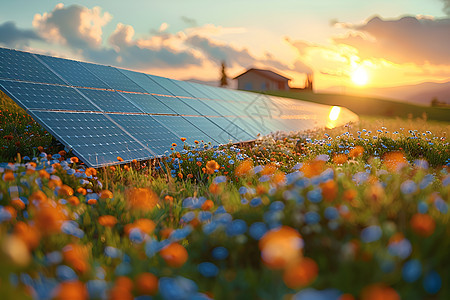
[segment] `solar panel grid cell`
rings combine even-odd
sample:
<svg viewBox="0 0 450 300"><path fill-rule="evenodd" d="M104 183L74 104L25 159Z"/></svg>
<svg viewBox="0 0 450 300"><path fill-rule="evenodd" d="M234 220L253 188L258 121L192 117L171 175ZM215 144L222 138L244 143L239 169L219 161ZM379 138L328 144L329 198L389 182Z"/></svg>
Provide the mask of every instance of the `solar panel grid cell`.
<svg viewBox="0 0 450 300"><path fill-rule="evenodd" d="M142 113L142 111L127 99L123 97L121 93L112 91L105 90L87 89L78 88L77 90L81 93L87 98L100 107L102 111L107 112L113 112L136 113Z"/></svg>
<svg viewBox="0 0 450 300"><path fill-rule="evenodd" d="M128 70L117 68L117 70L124 74L126 76L137 84L142 88L144 89L146 93L165 95L172 95L169 91L151 79L154 76L143 73L140 73Z"/></svg>
<svg viewBox="0 0 450 300"><path fill-rule="evenodd" d="M35 55L55 72L61 76L69 85L79 87L86 87L107 89L111 88L105 83L96 76L85 68L79 62L65 59L42 55Z"/></svg>
<svg viewBox="0 0 450 300"><path fill-rule="evenodd" d="M26 109L57 110L95 111L100 110L73 88L69 87L41 84L30 83L15 81L0 80L1 85L5 91Z"/></svg>
<svg viewBox="0 0 450 300"><path fill-rule="evenodd" d="M33 82L42 83L65 84L65 82L56 75L48 68L36 59L33 54L30 53L0 48L0 78Z"/></svg>

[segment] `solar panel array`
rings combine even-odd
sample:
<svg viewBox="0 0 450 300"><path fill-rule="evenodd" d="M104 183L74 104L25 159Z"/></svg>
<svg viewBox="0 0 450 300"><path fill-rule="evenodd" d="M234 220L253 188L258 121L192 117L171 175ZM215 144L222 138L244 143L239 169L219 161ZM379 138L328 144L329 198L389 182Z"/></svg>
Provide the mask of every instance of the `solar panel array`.
<svg viewBox="0 0 450 300"><path fill-rule="evenodd" d="M341 109L340 119L329 121L330 107L296 100L209 86L170 79L113 67L0 48L0 88L69 149L89 166L96 167L118 163L117 156L123 158L124 162L158 157L164 155L174 142L178 143L181 137L187 138L186 143L194 145L197 140L214 145L253 140L259 134L263 135L277 131L299 131L328 126L338 126L350 121L356 121L358 116L345 109Z"/></svg>

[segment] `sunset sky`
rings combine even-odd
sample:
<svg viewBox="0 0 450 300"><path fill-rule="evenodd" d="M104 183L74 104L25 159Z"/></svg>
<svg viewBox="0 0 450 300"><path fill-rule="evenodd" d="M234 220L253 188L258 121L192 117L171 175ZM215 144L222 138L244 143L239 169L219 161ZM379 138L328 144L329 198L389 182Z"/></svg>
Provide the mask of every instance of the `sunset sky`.
<svg viewBox="0 0 450 300"><path fill-rule="evenodd" d="M250 67L270 68L292 78L291 86L303 86L306 73L313 73L316 90L323 90L332 87L384 87L418 83L428 81L441 82L450 80L450 0L384 0L372 1L350 0L283 0L279 1L253 0L210 1L206 0L126 1L63 1L31 1L15 0L2 3L0 14L0 46L126 68L177 79L219 80L220 61L225 60L228 67L228 75L232 78Z"/></svg>

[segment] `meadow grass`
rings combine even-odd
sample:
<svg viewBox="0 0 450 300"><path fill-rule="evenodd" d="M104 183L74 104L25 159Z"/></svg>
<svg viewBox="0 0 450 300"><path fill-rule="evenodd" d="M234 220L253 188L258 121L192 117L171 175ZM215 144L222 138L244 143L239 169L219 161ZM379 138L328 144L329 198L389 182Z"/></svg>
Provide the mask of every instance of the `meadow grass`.
<svg viewBox="0 0 450 300"><path fill-rule="evenodd" d="M27 157L23 153L0 163L0 280L0 292L6 299L68 299L146 299L150 296L156 299L317 299L448 299L450 295L449 225L450 177L448 173L450 152L447 139L449 124L423 120L385 119L362 117L360 122L343 127L288 135L280 133L260 138L250 144L214 147L204 150L203 144L193 148L179 140L167 157L158 161L145 161L96 169L88 168L75 157L63 152L52 152L51 142L36 140ZM17 116L24 119L30 118L20 112Z"/></svg>

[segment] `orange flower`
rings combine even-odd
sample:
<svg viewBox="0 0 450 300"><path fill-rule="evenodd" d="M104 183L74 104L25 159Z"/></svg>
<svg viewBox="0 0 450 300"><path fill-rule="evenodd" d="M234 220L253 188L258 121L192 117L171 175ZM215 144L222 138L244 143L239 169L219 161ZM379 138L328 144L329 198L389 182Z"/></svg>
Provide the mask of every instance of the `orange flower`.
<svg viewBox="0 0 450 300"><path fill-rule="evenodd" d="M124 161L123 158L122 159L119 155L117 158L118 161L123 162Z"/></svg>
<svg viewBox="0 0 450 300"><path fill-rule="evenodd" d="M130 291L133 289L133 281L128 277L124 276L120 276L116 278L115 285Z"/></svg>
<svg viewBox="0 0 450 300"><path fill-rule="evenodd" d="M235 174L237 177L249 175L253 169L253 164L252 160L245 160L238 165L235 170Z"/></svg>
<svg viewBox="0 0 450 300"><path fill-rule="evenodd" d="M68 153L67 152L63 150L62 150L58 152L59 155L64 156Z"/></svg>
<svg viewBox="0 0 450 300"><path fill-rule="evenodd" d="M45 193L40 190L34 192L30 195L29 200L31 202L35 202L39 203L46 202L48 198L47 197Z"/></svg>
<svg viewBox="0 0 450 300"><path fill-rule="evenodd" d="M48 205L40 205L37 210L34 220L36 225L39 230L45 234L50 234L59 232L62 224L66 219L66 217L59 206L55 207Z"/></svg>
<svg viewBox="0 0 450 300"><path fill-rule="evenodd" d="M49 188L54 189L56 189L56 187L61 187L63 184L62 180L57 176L53 175L52 175L48 183Z"/></svg>
<svg viewBox="0 0 450 300"><path fill-rule="evenodd" d="M39 152L43 152L44 150L45 149L41 146L38 146L38 150Z"/></svg>
<svg viewBox="0 0 450 300"><path fill-rule="evenodd" d="M64 260L69 264L77 271L81 273L85 273L89 268L87 261L89 257L89 251L87 247L85 246L80 245L76 244L68 244L68 245L64 247L62 251Z"/></svg>
<svg viewBox="0 0 450 300"><path fill-rule="evenodd" d="M26 223L20 221L16 223L14 230L15 235L22 239L26 245L27 245L29 250L35 249L39 244L40 238L40 231L37 230L35 226L31 226Z"/></svg>
<svg viewBox="0 0 450 300"><path fill-rule="evenodd" d="M178 145L176 143L171 143L173 144L170 146L175 147Z"/></svg>
<svg viewBox="0 0 450 300"><path fill-rule="evenodd" d="M357 191L353 189L349 189L344 191L343 198L348 201L352 201L357 195Z"/></svg>
<svg viewBox="0 0 450 300"><path fill-rule="evenodd" d="M435 225L435 221L430 215L426 214L423 214L417 213L412 216L412 217L410 221L410 224L414 232L419 235L425 237L432 235L435 229L436 223Z"/></svg>
<svg viewBox="0 0 450 300"><path fill-rule="evenodd" d="M13 181L15 178L14 173L12 171L8 170L3 174L3 181L7 182L9 181Z"/></svg>
<svg viewBox="0 0 450 300"><path fill-rule="evenodd" d="M48 179L50 178L50 174L47 171L43 170L39 170L38 173L39 177L42 178Z"/></svg>
<svg viewBox="0 0 450 300"><path fill-rule="evenodd" d="M90 205L94 205L97 204L97 200L95 199L90 199L86 202Z"/></svg>
<svg viewBox="0 0 450 300"><path fill-rule="evenodd" d="M166 195L164 198L165 201L169 202L173 202L173 197L169 195Z"/></svg>
<svg viewBox="0 0 450 300"><path fill-rule="evenodd" d="M305 177L310 178L318 175L322 173L323 170L325 165L325 161L321 160L313 160L305 162L304 162L300 170L304 175Z"/></svg>
<svg viewBox="0 0 450 300"><path fill-rule="evenodd" d="M125 171L129 171L130 169L131 168L127 165L124 165L123 167Z"/></svg>
<svg viewBox="0 0 450 300"><path fill-rule="evenodd" d="M185 137L181 137L181 141L184 142L186 141L186 138Z"/></svg>
<svg viewBox="0 0 450 300"><path fill-rule="evenodd" d="M183 174L182 173L178 173L177 176L181 179L183 179Z"/></svg>
<svg viewBox="0 0 450 300"><path fill-rule="evenodd" d="M204 210L211 210L214 206L214 202L211 200L207 200L202 204L201 209Z"/></svg>
<svg viewBox="0 0 450 300"><path fill-rule="evenodd" d="M408 162L405 157L403 153L399 151L393 151L386 153L383 157L383 161L388 170L392 172L396 172L404 166L408 164Z"/></svg>
<svg viewBox="0 0 450 300"><path fill-rule="evenodd" d="M74 192L72 188L70 186L66 185L62 185L58 191L58 194L61 196L65 197L72 196Z"/></svg>
<svg viewBox="0 0 450 300"><path fill-rule="evenodd" d="M346 161L347 163L348 158L346 154L335 154L333 157L333 162L338 165L341 165L345 163Z"/></svg>
<svg viewBox="0 0 450 300"><path fill-rule="evenodd" d="M182 266L187 261L188 255L188 254L185 248L181 245L177 243L172 243L160 250L160 255L165 261L169 266L177 268Z"/></svg>
<svg viewBox="0 0 450 300"><path fill-rule="evenodd" d="M89 167L91 168L87 168L85 171L86 176L96 176L97 174L97 170L93 168Z"/></svg>
<svg viewBox="0 0 450 300"><path fill-rule="evenodd" d="M399 300L401 299L397 292L392 288L382 283L376 283L378 284L374 284L367 286L362 290L361 295L361 300Z"/></svg>
<svg viewBox="0 0 450 300"><path fill-rule="evenodd" d="M209 192L213 194L213 195L217 195L221 193L223 189L222 190L222 186L218 184L213 182L209 187Z"/></svg>
<svg viewBox="0 0 450 300"><path fill-rule="evenodd" d="M103 226L112 228L118 221L117 218L111 215L103 215L105 216L100 216L98 219L99 224Z"/></svg>
<svg viewBox="0 0 450 300"><path fill-rule="evenodd" d="M206 173L209 174L213 174L214 172L220 168L220 166L215 160L211 160L206 163Z"/></svg>
<svg viewBox="0 0 450 300"><path fill-rule="evenodd" d="M129 224L127 224L124 229L125 233L128 235L132 229L137 228L138 228L143 232L147 234L149 234L153 232L156 226L156 225L152 220L146 219L139 219L134 222L135 223Z"/></svg>
<svg viewBox="0 0 450 300"><path fill-rule="evenodd" d="M198 161L195 163L200 167L202 164L202 162Z"/></svg>
<svg viewBox="0 0 450 300"><path fill-rule="evenodd" d="M25 207L25 203L20 199L14 199L11 201L11 205L17 210L23 210Z"/></svg>
<svg viewBox="0 0 450 300"><path fill-rule="evenodd" d="M273 229L267 232L259 241L259 247L261 251L261 258L268 268L273 269L282 269L298 261L302 255L302 239L300 234L293 228L286 226L282 226L281 228Z"/></svg>
<svg viewBox="0 0 450 300"><path fill-rule="evenodd" d="M78 163L79 161L80 160L76 157L72 157L69 159L73 162L71 163Z"/></svg>
<svg viewBox="0 0 450 300"><path fill-rule="evenodd" d="M131 209L142 210L149 210L153 209L156 205L159 199L155 192L148 188L133 188L126 193L126 198L128 205Z"/></svg>
<svg viewBox="0 0 450 300"><path fill-rule="evenodd" d="M258 184L256 187L256 193L259 195L261 195L267 192L267 188L263 185L262 184Z"/></svg>
<svg viewBox="0 0 450 300"><path fill-rule="evenodd" d="M157 293L158 289L158 279L154 274L145 272L147 273L142 273L137 276L135 280L136 284L136 287L139 294L151 295L155 295Z"/></svg>
<svg viewBox="0 0 450 300"><path fill-rule="evenodd" d="M338 188L336 182L333 180L331 179L321 184L320 185L320 186L322 190L322 194L325 200L329 201L333 201L336 197L337 196Z"/></svg>
<svg viewBox="0 0 450 300"><path fill-rule="evenodd" d="M278 187L284 185L286 181L286 177L284 172L276 172L273 176L271 180L274 185Z"/></svg>
<svg viewBox="0 0 450 300"><path fill-rule="evenodd" d="M173 228L165 228L161 230L160 231L161 239L167 239L174 230Z"/></svg>
<svg viewBox="0 0 450 300"><path fill-rule="evenodd" d="M76 189L77 193L84 195L88 194L87 193L86 189L85 189L81 187L80 187Z"/></svg>
<svg viewBox="0 0 450 300"><path fill-rule="evenodd" d="M294 289L306 286L313 282L316 278L318 274L318 265L313 259L305 257L299 261L294 265L286 269L283 275L283 280L287 287Z"/></svg>
<svg viewBox="0 0 450 300"><path fill-rule="evenodd" d="M197 140L194 141L195 144L199 144L199 141Z"/></svg>
<svg viewBox="0 0 450 300"><path fill-rule="evenodd" d="M88 292L85 286L82 282L78 281L67 281L60 283L60 284L57 289L56 295L54 299L60 300L64 300L68 299L73 300L81 300L88 299Z"/></svg>
<svg viewBox="0 0 450 300"><path fill-rule="evenodd" d="M80 202L78 198L79 197L73 196L71 197L68 199L67 198L68 203L70 203L72 205L76 206L80 204Z"/></svg>
<svg viewBox="0 0 450 300"><path fill-rule="evenodd" d="M346 293L344 294L343 294L337 299L340 300L355 300L355 297L353 295Z"/></svg>
<svg viewBox="0 0 450 300"><path fill-rule="evenodd" d="M270 164L268 164L264 166L260 173L262 175L270 175L274 174L277 169L276 165L272 163Z"/></svg>
<svg viewBox="0 0 450 300"><path fill-rule="evenodd" d="M116 170L115 166L110 166L109 169L114 172L115 170L116 172Z"/></svg>
<svg viewBox="0 0 450 300"><path fill-rule="evenodd" d="M354 148L350 149L348 156L352 158L356 158L362 156L364 152L364 148L361 146L355 146Z"/></svg>
<svg viewBox="0 0 450 300"><path fill-rule="evenodd" d="M107 190L102 190L101 192L100 190L99 197L101 199L112 199L113 197L113 193L111 191Z"/></svg>

